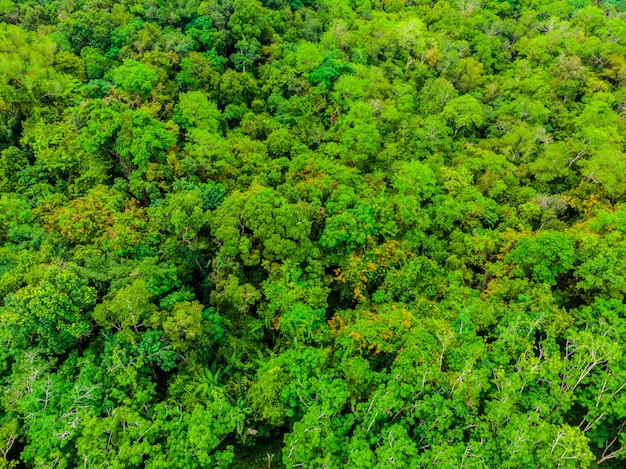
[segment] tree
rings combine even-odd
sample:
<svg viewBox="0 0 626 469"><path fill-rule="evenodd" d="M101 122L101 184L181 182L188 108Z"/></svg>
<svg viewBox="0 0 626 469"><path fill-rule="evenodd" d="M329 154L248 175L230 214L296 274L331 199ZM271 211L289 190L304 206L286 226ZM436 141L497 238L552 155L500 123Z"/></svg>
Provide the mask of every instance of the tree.
<svg viewBox="0 0 626 469"><path fill-rule="evenodd" d="M157 74L154 70L139 62L127 58L122 65L112 70L111 75L114 84L122 90L135 93L145 99L149 94L157 80Z"/></svg>
<svg viewBox="0 0 626 469"><path fill-rule="evenodd" d="M40 345L47 354L60 355L75 347L79 340L89 334L93 327L90 317L90 311L96 301L96 292L81 275L78 266L66 265L44 265L34 271L32 280L25 286L6 297L2 311L2 327L11 332L18 348L27 348L30 340Z"/></svg>

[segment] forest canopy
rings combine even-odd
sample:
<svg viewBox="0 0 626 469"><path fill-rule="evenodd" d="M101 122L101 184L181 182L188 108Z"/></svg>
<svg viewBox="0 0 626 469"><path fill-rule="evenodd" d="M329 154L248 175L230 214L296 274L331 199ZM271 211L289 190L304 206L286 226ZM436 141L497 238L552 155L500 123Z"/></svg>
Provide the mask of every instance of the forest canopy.
<svg viewBox="0 0 626 469"><path fill-rule="evenodd" d="M0 468L127 468L131 469L258 468L543 468L548 469L621 468L626 460L626 2L617 0L0 0Z"/></svg>

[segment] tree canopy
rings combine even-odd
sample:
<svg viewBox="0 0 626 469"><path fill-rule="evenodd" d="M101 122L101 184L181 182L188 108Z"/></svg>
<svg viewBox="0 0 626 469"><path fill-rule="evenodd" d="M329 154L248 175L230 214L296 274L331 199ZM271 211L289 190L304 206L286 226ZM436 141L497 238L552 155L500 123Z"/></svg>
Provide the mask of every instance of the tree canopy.
<svg viewBox="0 0 626 469"><path fill-rule="evenodd" d="M0 0L0 468L126 468L130 469L261 468L622 468L626 459L626 3L621 0L116 0Z"/></svg>

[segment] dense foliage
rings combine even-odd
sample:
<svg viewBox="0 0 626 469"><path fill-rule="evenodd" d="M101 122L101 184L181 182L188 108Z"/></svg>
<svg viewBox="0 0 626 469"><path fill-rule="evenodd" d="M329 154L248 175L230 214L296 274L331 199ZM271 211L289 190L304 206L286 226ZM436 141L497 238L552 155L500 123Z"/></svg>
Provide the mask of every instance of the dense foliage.
<svg viewBox="0 0 626 469"><path fill-rule="evenodd" d="M0 0L0 467L193 469L210 467L253 468L620 468L626 464L626 100L626 4L621 0L118 0Z"/></svg>

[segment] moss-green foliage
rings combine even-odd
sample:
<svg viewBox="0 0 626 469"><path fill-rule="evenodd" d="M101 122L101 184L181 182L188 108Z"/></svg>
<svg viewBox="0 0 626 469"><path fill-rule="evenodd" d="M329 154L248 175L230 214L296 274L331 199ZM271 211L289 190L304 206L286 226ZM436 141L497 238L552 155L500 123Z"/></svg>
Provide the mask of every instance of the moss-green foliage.
<svg viewBox="0 0 626 469"><path fill-rule="evenodd" d="M46 0L0 0L0 468L343 468L622 468L626 460L626 58L626 7L623 1L325 0Z"/></svg>

